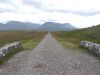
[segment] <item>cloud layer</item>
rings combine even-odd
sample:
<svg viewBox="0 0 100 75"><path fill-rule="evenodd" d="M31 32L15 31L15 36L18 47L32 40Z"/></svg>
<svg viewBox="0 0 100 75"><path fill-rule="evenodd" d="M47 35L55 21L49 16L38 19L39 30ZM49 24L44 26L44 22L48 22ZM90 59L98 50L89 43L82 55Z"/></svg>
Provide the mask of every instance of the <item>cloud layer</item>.
<svg viewBox="0 0 100 75"><path fill-rule="evenodd" d="M3 23L14 20L17 21L29 22L38 23L42 23L44 22L51 21L63 23L70 23L77 27L88 27L93 25L100 24L100 1L98 0L58 0L60 1L56 0L0 0L0 22L4 22Z"/></svg>

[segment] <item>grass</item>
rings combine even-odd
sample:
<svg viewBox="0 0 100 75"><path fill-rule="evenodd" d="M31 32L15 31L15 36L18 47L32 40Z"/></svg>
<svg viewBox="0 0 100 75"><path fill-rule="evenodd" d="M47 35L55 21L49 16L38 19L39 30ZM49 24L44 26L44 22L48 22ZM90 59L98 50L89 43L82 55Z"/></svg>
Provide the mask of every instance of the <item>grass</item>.
<svg viewBox="0 0 100 75"><path fill-rule="evenodd" d="M41 39L33 39L35 40L31 39L30 40L24 41L23 40L23 45L24 49L28 50L29 48L29 50L35 48L38 43L39 43Z"/></svg>
<svg viewBox="0 0 100 75"><path fill-rule="evenodd" d="M3 45L7 44L18 41L21 42L21 43L23 47L23 48L18 49L14 50L11 51L13 52L8 53L5 57L1 58L0 59L0 64L1 64L5 61L9 59L10 57L19 52L25 50L31 50L37 46L38 44L43 38L47 33L48 32L42 32L28 31L4 31L0 32L0 47L5 46Z"/></svg>
<svg viewBox="0 0 100 75"><path fill-rule="evenodd" d="M54 32L52 33L55 38L65 47L68 48L73 49L76 50L74 49L82 51L85 49L80 48L80 46L79 45L82 40L85 40L94 42L100 44L100 25L96 25L98 26L89 27L89 28L80 29L72 31L60 32Z"/></svg>
<svg viewBox="0 0 100 75"><path fill-rule="evenodd" d="M3 45L11 43L17 41L18 41L22 43L24 49L26 50L27 49L31 49L35 47L36 47L36 46L42 39L47 33L46 32L42 32L28 31L2 31L4 32L0 32L0 47L5 46Z"/></svg>

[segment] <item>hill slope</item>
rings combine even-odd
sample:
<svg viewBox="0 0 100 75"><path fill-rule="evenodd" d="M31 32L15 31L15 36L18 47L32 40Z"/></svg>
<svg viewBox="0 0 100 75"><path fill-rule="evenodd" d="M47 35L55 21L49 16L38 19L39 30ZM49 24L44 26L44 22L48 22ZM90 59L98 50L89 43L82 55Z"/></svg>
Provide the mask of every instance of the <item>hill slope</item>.
<svg viewBox="0 0 100 75"><path fill-rule="evenodd" d="M63 46L64 44L67 48L70 47L72 48L72 45L75 49L75 47L79 46L80 41L85 40L91 41L96 43L100 44L100 25L96 25L98 26L95 26L87 28L77 30L66 32L56 32L52 34L57 38L55 39L58 39L62 44L63 42Z"/></svg>

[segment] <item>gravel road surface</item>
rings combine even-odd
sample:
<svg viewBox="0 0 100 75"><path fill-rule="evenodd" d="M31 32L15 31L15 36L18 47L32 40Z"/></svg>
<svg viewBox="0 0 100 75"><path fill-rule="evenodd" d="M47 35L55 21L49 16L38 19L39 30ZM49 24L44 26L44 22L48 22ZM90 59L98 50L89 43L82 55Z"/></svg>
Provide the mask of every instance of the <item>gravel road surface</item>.
<svg viewBox="0 0 100 75"><path fill-rule="evenodd" d="M45 37L38 45L35 49L31 50L24 51L19 53L15 55L10 59L2 65L0 67L0 75L100 75L100 60L95 57L92 56L87 53L78 52L78 51L69 50L64 48L54 39L50 33L49 34L45 36Z"/></svg>

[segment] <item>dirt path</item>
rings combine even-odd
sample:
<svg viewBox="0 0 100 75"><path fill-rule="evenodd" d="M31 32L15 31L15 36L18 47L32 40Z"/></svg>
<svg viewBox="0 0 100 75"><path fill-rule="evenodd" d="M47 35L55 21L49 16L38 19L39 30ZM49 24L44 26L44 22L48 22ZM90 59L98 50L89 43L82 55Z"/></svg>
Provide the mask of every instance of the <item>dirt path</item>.
<svg viewBox="0 0 100 75"><path fill-rule="evenodd" d="M0 67L0 75L100 75L100 61L98 60L94 57L90 56L90 55L79 52L74 52L71 50L67 50L63 49L63 47L50 35L52 34L48 34L39 44L36 48L30 51L27 51L19 53L11 58L10 60L1 66Z"/></svg>

